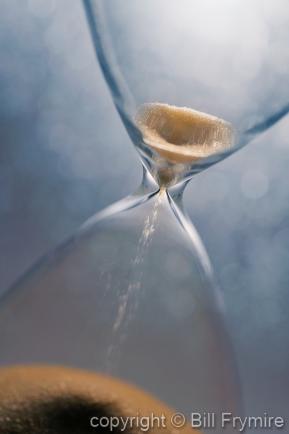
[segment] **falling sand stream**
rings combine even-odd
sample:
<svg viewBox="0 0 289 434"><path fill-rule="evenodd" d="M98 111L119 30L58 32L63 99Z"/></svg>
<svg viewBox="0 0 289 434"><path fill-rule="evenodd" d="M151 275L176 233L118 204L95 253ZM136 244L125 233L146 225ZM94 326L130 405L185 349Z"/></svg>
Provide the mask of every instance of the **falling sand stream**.
<svg viewBox="0 0 289 434"><path fill-rule="evenodd" d="M153 208L150 214L146 216L143 229L137 244L137 247L135 256L130 263L130 274L129 283L124 293L119 296L119 302L115 319L112 329L112 340L107 352L107 367L112 368L114 364L114 358L120 347L126 337L127 328L137 311L139 300L141 296L140 292L141 292L143 276L143 264L151 242L158 220L160 203L166 190L163 187L157 195Z"/></svg>

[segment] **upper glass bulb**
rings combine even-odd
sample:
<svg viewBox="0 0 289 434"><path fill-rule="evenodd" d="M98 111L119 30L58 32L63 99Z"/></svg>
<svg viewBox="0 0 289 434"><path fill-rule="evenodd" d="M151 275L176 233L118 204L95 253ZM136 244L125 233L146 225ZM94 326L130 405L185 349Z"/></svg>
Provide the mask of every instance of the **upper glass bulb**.
<svg viewBox="0 0 289 434"><path fill-rule="evenodd" d="M287 85L289 65L289 54L287 48L289 33L289 10L285 0L278 1L252 2L245 0L190 0L178 1L148 0L144 2L123 2L119 0L84 0L99 60L112 93L116 106L133 141L140 153L144 163L158 182L173 184L187 178L231 154L284 116L289 111L289 89Z"/></svg>

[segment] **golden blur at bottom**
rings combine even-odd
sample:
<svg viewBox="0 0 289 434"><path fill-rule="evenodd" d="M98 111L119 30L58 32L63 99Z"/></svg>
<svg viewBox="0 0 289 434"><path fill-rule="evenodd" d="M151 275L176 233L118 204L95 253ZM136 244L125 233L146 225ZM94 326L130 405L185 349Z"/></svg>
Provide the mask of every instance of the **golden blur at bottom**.
<svg viewBox="0 0 289 434"><path fill-rule="evenodd" d="M112 432L130 434L146 432L157 433L161 431L166 433L200 434L199 430L194 430L186 424L179 427L174 426L174 411L157 399L138 388L114 378L91 372L71 368L56 366L22 366L4 367L0 369L0 434L79 434Z"/></svg>

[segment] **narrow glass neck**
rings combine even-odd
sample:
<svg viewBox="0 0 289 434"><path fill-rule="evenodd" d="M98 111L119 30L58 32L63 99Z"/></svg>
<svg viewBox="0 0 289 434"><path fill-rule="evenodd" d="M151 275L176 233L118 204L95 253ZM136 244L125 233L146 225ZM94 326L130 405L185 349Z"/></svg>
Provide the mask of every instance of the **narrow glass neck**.
<svg viewBox="0 0 289 434"><path fill-rule="evenodd" d="M183 193L187 184L188 184L189 180L187 180L180 182L176 185L172 186L167 186L165 185L161 186L157 184L153 177L146 168L147 167L143 166L143 174L141 183L139 187L134 194L134 196L148 196L146 195L152 196L157 193L161 190L165 190L170 198L182 208Z"/></svg>

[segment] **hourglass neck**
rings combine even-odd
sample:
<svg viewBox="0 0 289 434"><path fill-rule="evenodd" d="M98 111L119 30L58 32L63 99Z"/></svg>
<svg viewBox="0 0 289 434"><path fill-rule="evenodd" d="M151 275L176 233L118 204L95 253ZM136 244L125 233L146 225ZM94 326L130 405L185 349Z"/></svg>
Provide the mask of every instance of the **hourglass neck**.
<svg viewBox="0 0 289 434"><path fill-rule="evenodd" d="M151 197L158 193L162 192L166 192L169 197L182 208L183 193L190 179L183 180L174 185L165 185L167 184L159 185L144 165L143 168L143 173L142 180L141 184L133 196L147 196Z"/></svg>

